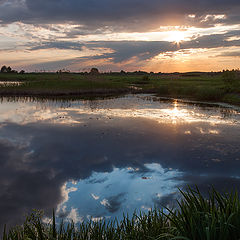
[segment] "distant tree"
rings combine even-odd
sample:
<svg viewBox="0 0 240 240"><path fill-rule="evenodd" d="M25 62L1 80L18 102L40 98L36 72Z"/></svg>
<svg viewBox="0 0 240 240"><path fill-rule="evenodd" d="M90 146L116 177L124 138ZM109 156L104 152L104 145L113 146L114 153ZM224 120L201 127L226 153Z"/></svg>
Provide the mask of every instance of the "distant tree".
<svg viewBox="0 0 240 240"><path fill-rule="evenodd" d="M97 68L93 68L90 70L90 74L94 75L98 75L99 74L99 70Z"/></svg>
<svg viewBox="0 0 240 240"><path fill-rule="evenodd" d="M12 72L12 68L10 67L11 66L7 67L7 72L10 73Z"/></svg>
<svg viewBox="0 0 240 240"><path fill-rule="evenodd" d="M18 73L23 74L26 72L23 70L22 70Z"/></svg>
<svg viewBox="0 0 240 240"><path fill-rule="evenodd" d="M1 73L7 73L7 67L5 65L1 67Z"/></svg>
<svg viewBox="0 0 240 240"><path fill-rule="evenodd" d="M70 73L70 70L66 69L64 69L64 68L59 70L55 73L59 74L66 73Z"/></svg>
<svg viewBox="0 0 240 240"><path fill-rule="evenodd" d="M1 71L1 73L17 73L17 71L12 69L9 65L7 68L4 64L4 66L2 66Z"/></svg>

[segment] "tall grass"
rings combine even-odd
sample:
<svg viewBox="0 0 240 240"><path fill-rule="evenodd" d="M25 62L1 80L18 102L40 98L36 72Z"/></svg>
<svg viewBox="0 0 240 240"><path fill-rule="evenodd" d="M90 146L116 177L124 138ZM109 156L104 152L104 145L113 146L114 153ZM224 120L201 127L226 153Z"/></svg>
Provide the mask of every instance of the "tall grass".
<svg viewBox="0 0 240 240"><path fill-rule="evenodd" d="M205 199L197 188L194 190L189 188L186 192L181 191L183 198L178 204L179 208L175 211L169 210L169 214L167 216L171 223L175 236L181 237L184 239L192 239L197 240L203 239L207 240L214 239L220 240L231 239L240 239L240 204L239 197L237 191L226 194L221 194L212 188L207 197Z"/></svg>
<svg viewBox="0 0 240 240"><path fill-rule="evenodd" d="M67 225L62 222L57 226L54 213L53 211L52 221L47 224L43 223L41 212L35 212L28 216L24 224L20 226L10 229L7 233L5 225L2 240L19 240L24 239L43 240L47 239L66 240L131 240L135 239L139 240L162 239L209 240L223 240L232 239L230 240L240 239L240 200L237 192L233 192L226 194L222 194L211 188L207 197L203 197L198 188L193 189L189 188L185 192L180 191L182 196L181 200L177 202L178 207L174 210L167 208L163 210L152 210L147 213L134 214L132 217L124 216L121 221L114 220L114 221L103 220L96 222L91 221L82 223L77 226L72 222Z"/></svg>

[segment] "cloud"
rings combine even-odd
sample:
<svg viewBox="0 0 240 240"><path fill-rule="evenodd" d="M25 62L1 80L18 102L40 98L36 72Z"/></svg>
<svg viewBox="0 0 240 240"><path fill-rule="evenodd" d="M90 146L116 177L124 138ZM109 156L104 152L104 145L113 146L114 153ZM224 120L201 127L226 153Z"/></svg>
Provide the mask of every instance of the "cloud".
<svg viewBox="0 0 240 240"><path fill-rule="evenodd" d="M167 207L170 208L175 206L176 204L176 199L180 198L179 197L179 193L178 192L174 192L160 197L158 196L154 196L153 199L154 205L159 208L163 208Z"/></svg>
<svg viewBox="0 0 240 240"><path fill-rule="evenodd" d="M100 197L94 194L91 194L91 195L94 200L98 200Z"/></svg>
<svg viewBox="0 0 240 240"><path fill-rule="evenodd" d="M112 196L108 197L107 199L103 199L100 203L111 213L117 212L120 208L122 204L123 200L123 196L124 197L126 193L119 193L119 194Z"/></svg>
<svg viewBox="0 0 240 240"><path fill-rule="evenodd" d="M240 36L236 31L229 31L229 29L237 29L236 24L240 23L239 13L240 5L236 0L227 1L223 0L203 1L180 0L162 1L152 0L148 1L140 0L129 1L125 0L115 1L105 0L101 1L69 0L52 1L40 0L33 1L27 0L6 0L0 2L0 17L1 31L4 35L2 41L3 49L5 49L3 61L7 59L10 65L20 65L19 68L24 68L28 70L45 69L53 71L66 67L73 71L87 69L95 65L103 70L137 69L152 70L158 69L157 60L149 63L146 61L151 60L160 54L171 54L179 50L191 49L212 48L239 46L239 39L234 40L229 36ZM169 30L173 29L173 26L179 26L186 34L188 41L183 42L179 45L166 41ZM34 50L58 49L62 51L38 52L38 59L32 61ZM16 49L20 51L19 60L14 59L12 54L8 50L16 51ZM168 63L169 57L166 61L159 61L159 65ZM192 28L191 25L202 29ZM156 41L143 41L147 39ZM207 29L213 27L212 31ZM17 23L9 24L17 21ZM230 26L222 26L227 24Z"/></svg>
<svg viewBox="0 0 240 240"><path fill-rule="evenodd" d="M218 55L215 56L217 57L240 57L240 51L236 51L232 52L228 51L230 52L224 52Z"/></svg>
<svg viewBox="0 0 240 240"><path fill-rule="evenodd" d="M68 214L66 218L69 222L73 222L72 221L77 224L78 223L84 222L83 221L83 217L79 216L78 211L78 209L72 208L71 209L71 210L69 214Z"/></svg>
<svg viewBox="0 0 240 240"><path fill-rule="evenodd" d="M106 26L119 31L133 31L131 30L140 31L157 28L161 25L185 25L190 23L197 25L210 25L218 23L226 23L231 24L239 21L239 0L213 0L209 1L205 0L200 1L182 0L174 0L168 1L160 0L152 0L148 1L142 0L133 0L129 1L125 0L114 1L108 0L94 0L90 1L78 0L34 0L8 0L0 2L0 18L4 23L8 23L18 21L34 24L45 23L54 23L73 22L81 25L90 27L93 29L98 29ZM205 18L209 15L220 15L225 14L226 18L222 19L211 17ZM195 19L186 16L195 14Z"/></svg>
<svg viewBox="0 0 240 240"><path fill-rule="evenodd" d="M54 48L55 49L64 49L77 50L82 51L84 45L83 43L75 42L59 41L55 41L51 42L45 42L40 45L38 45L31 47L31 50L48 49Z"/></svg>
<svg viewBox="0 0 240 240"><path fill-rule="evenodd" d="M42 68L47 68L50 66L55 69L76 64L83 64L88 61L93 65L98 65L93 61L102 60L108 61L108 68L110 68L110 63L114 69L114 64L127 64L127 61L132 60L131 64L139 64L139 66L145 62L152 59L160 54L166 54L171 57L173 53L180 50L184 51L192 49L208 49L232 47L240 47L240 31L238 30L227 32L226 33L206 35L196 37L187 41L183 41L179 44L167 41L94 41L80 42L69 40L71 41L46 41L29 48L30 51L45 49L69 49L81 52L85 51L87 49L93 52L91 56L77 57L59 61L49 62L35 65L31 67ZM235 56L236 53L232 55Z"/></svg>
<svg viewBox="0 0 240 240"><path fill-rule="evenodd" d="M100 64L104 64L108 63L108 69L112 65L120 63L127 65L126 61L132 60L131 64L135 64L137 61L139 65L141 61L149 60L161 53L169 51L174 51L178 49L178 45L165 41L150 41L152 42L144 41L91 41L87 42L57 41L50 42L46 41L39 45L36 44L28 50L33 51L43 49L70 49L82 52L86 50L89 50L93 52L91 56L77 57L63 60L32 65L31 68L38 68L49 69L49 66L54 69L58 69L64 67L68 67L75 64L79 64L82 66L86 65L87 67L89 64L89 60L91 65L99 65L96 61L100 61ZM114 69L114 66L111 67ZM94 55L94 51L96 52Z"/></svg>
<svg viewBox="0 0 240 240"><path fill-rule="evenodd" d="M240 35L240 31L228 31L230 32L220 34L216 34L204 35L196 38L192 40L183 42L180 47L181 49L198 48L208 48L208 49L212 48L227 47L240 46L240 39L235 40L231 40L232 37L239 37Z"/></svg>

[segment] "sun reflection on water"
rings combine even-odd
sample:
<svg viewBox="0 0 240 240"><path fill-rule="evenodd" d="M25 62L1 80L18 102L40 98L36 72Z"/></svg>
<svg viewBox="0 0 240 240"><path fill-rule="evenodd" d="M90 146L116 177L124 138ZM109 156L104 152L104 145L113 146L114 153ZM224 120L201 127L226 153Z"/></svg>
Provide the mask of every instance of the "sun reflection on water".
<svg viewBox="0 0 240 240"><path fill-rule="evenodd" d="M172 124L177 124L177 120L182 119L186 119L187 116L189 116L189 112L185 109L178 109L178 102L175 100L173 104L174 104L174 108L167 109L163 109L162 112L166 113L168 117L172 120Z"/></svg>
<svg viewBox="0 0 240 240"><path fill-rule="evenodd" d="M119 99L115 99L92 101L80 101L72 102L67 107L49 102L49 105L37 105L33 103L2 103L2 114L0 114L0 122L8 121L15 122L19 124L25 124L38 121L39 122L70 125L77 124L84 124L92 118L102 119L103 120L117 118L143 118L167 124L175 124L201 122L205 122L213 125L220 124L226 124L233 125L238 124L240 115L239 112L233 112L234 117L224 115L224 111L217 108L202 108L175 100L172 102L151 101L151 98L147 99L141 99L138 97L129 96Z"/></svg>

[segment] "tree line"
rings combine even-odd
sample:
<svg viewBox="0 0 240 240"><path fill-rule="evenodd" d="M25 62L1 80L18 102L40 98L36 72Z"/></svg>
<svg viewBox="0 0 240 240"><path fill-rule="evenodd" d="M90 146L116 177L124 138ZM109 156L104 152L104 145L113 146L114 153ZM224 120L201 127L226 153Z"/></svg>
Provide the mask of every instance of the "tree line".
<svg viewBox="0 0 240 240"><path fill-rule="evenodd" d="M3 67L2 65L0 72L3 73L17 73L19 72L17 70L13 70L9 65L8 67L4 65ZM19 73L21 74L25 73L24 69L23 71L22 69Z"/></svg>
<svg viewBox="0 0 240 240"><path fill-rule="evenodd" d="M100 74L113 75L160 75L176 75L184 77L192 77L201 76L204 74L210 75L212 76L221 74L224 78L228 79L232 79L239 78L240 73L240 69L225 70L217 72L188 72L182 73L178 72L168 73L156 72L158 73L152 72L148 72L139 70L137 71L130 72L126 72L122 70L118 72L111 72L113 71L107 72L102 72L101 74L97 67L93 67L90 71L80 72L73 72L72 73L76 73L84 75L96 75ZM18 71L13 69L9 66L5 65L1 67L0 72L1 73L15 73L24 74L25 72L24 70ZM55 72L58 74L66 73L70 73L72 72L70 70L65 69L61 69ZM40 72L34 71L37 73L42 73Z"/></svg>

